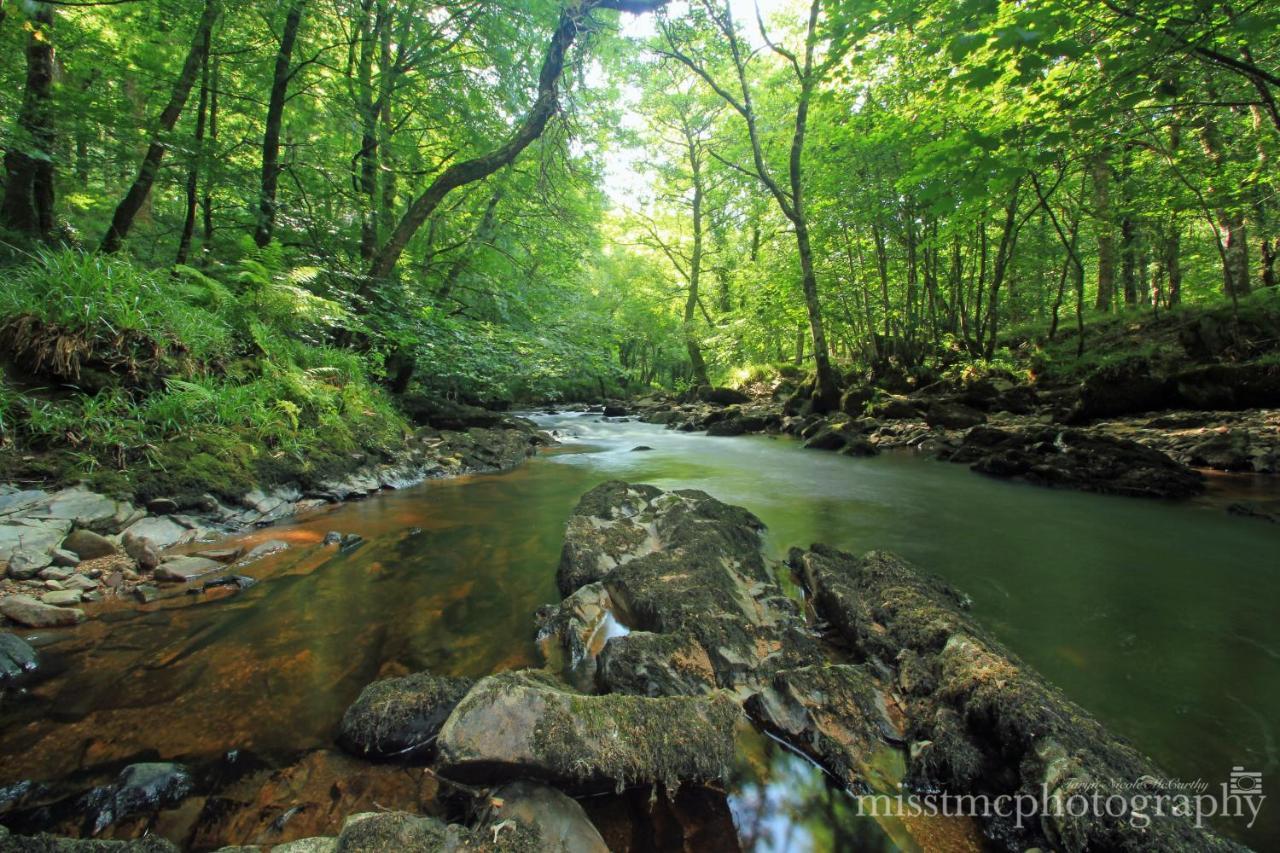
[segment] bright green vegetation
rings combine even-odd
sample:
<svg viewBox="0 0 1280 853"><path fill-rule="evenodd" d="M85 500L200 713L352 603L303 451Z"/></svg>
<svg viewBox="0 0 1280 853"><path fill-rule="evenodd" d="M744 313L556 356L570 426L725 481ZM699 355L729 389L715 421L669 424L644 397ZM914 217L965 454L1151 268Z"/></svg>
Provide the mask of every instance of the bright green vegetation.
<svg viewBox="0 0 1280 853"><path fill-rule="evenodd" d="M306 471L392 446L402 428L394 397L408 393L480 403L594 397L765 377L786 362L813 376L820 406L852 377L1027 370L1072 378L1126 353L1161 356L1181 321L1206 311L1249 346L1221 348L1215 359L1258 358L1249 317L1274 312L1275 269L1280 229L1275 163L1280 153L1280 12L1271 4L1232 6L1207 0L1039 3L782 0L755 5L741 0L608 0L413 4L399 0L259 5L212 0L92 5L3 4L0 19L0 146L5 150L0 220L0 319L4 324L3 440L20 474L28 451L53 451L101 477L208 456L237 481L277 466Z"/></svg>

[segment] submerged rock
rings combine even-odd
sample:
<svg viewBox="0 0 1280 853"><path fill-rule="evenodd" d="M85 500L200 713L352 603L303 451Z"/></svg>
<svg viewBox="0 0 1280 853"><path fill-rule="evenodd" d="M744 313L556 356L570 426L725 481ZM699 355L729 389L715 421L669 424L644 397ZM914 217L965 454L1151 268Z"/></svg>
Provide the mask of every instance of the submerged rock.
<svg viewBox="0 0 1280 853"><path fill-rule="evenodd" d="M450 714L474 683L471 679L450 678L422 672L405 677L381 680L368 685L346 711L339 725L338 743L346 750L358 756L377 758L425 756L434 753L436 736Z"/></svg>
<svg viewBox="0 0 1280 853"><path fill-rule="evenodd" d="M84 621L85 615L83 611L75 608L58 606L44 603L26 595L10 595L0 599L0 614L18 624L32 628L56 627L73 625Z"/></svg>
<svg viewBox="0 0 1280 853"><path fill-rule="evenodd" d="M44 834L33 836L11 835L5 827L0 826L0 853L177 853L178 848L166 839L153 835L133 840L110 840L65 838Z"/></svg>
<svg viewBox="0 0 1280 853"><path fill-rule="evenodd" d="M523 776L558 784L605 790L632 784L662 783L672 787L686 781L705 782L724 778L733 756L734 725L742 714L736 702L724 692L707 697L652 698L617 695L590 696L572 693L541 673L522 671L489 676L477 683L450 716L439 734L440 773L461 781L484 782Z"/></svg>
<svg viewBox="0 0 1280 853"><path fill-rule="evenodd" d="M192 556L177 556L169 559L159 565L155 570L155 578L160 581L177 582L185 582L222 568L222 564L213 560Z"/></svg>
<svg viewBox="0 0 1280 853"><path fill-rule="evenodd" d="M37 669L39 661L36 651L23 639L7 632L0 632L0 684L16 679Z"/></svg>
<svg viewBox="0 0 1280 853"><path fill-rule="evenodd" d="M186 768L177 764L165 762L137 763L125 767L112 784L94 790L87 795L83 804L85 815L85 829L87 834L96 835L108 826L130 815L156 811L176 803L191 791L192 779Z"/></svg>

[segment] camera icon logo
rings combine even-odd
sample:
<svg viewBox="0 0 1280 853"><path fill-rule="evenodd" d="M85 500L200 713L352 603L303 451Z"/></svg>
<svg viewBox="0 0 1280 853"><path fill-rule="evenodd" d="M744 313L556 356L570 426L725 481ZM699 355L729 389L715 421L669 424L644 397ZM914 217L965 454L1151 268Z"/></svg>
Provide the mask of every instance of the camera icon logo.
<svg viewBox="0 0 1280 853"><path fill-rule="evenodd" d="M1258 771L1247 771L1243 766L1237 766L1232 768L1229 780L1229 794L1244 796L1258 796L1262 794L1262 773Z"/></svg>

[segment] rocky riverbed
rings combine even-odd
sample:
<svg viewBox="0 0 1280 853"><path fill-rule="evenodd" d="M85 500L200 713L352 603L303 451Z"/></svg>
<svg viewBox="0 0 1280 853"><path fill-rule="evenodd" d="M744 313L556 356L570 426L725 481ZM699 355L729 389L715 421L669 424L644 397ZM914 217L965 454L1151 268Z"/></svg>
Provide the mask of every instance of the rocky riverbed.
<svg viewBox="0 0 1280 853"><path fill-rule="evenodd" d="M855 386L845 393L837 411L817 414L801 389L786 381L748 393L728 388L701 388L682 398L649 397L613 407L614 412L674 429L726 436L762 433L795 435L808 448L864 457L895 448L911 449L942 460L966 464L976 472L1041 485L1139 497L1186 498L1204 491L1203 470L1270 475L1280 473L1280 409L1174 410L1114 416L1119 406L1101 407L1091 386L1042 389L1004 379L971 382L942 382L907 393L891 393L872 386ZM1268 501L1231 507L1234 513L1280 522L1280 502ZM1142 399L1137 397L1125 411L1141 410Z"/></svg>
<svg viewBox="0 0 1280 853"><path fill-rule="evenodd" d="M29 628L50 628L77 624L95 612L95 605L109 599L147 604L176 587L195 593L240 589L254 582L240 572L260 558L288 546L286 542L266 541L248 550L217 547L215 540L247 529L265 526L336 502L360 498L384 489L399 489L430 479L511 468L554 440L523 418L456 407L442 421L443 428L421 426L400 454L391 460L355 460L350 474L305 490L293 484L262 485L229 504L208 493L193 501L159 497L139 506L129 499L99 494L77 485L53 491L0 484L0 617L14 625ZM336 547L351 547L357 543L336 532L330 543Z"/></svg>
<svg viewBox="0 0 1280 853"><path fill-rule="evenodd" d="M737 849L724 798L727 771L741 740L758 729L821 765L834 785L855 795L933 794L1011 796L1108 789L1137 780L1165 778L1149 760L1119 740L990 636L959 591L890 553L849 554L819 545L792 550L782 565L765 557L756 516L700 493L612 481L588 491L570 518L556 578L564 599L533 617L545 665L467 680L421 672L371 683L337 723L334 741L350 754L314 751L293 767L265 774L228 757L217 769L166 763L130 764L110 784L50 801L37 785L0 791L9 825L77 826L81 835L154 832L200 848L200 838L243 837L254 850L264 832L287 851L630 849L637 822L666 820L665 839L687 849ZM1237 846L1181 817L1164 816L1139 829L1126 816L1051 814L1021 825L1007 819L911 818L901 822L908 838L926 849L1227 850ZM157 837L110 847L0 834L0 850L172 849ZM800 583L804 596L787 594L786 576ZM404 811L406 784L413 789L414 811ZM343 784L310 790L336 773ZM648 802L622 811L607 803ZM262 814L275 814L271 828L261 829ZM377 808L380 796L401 809Z"/></svg>

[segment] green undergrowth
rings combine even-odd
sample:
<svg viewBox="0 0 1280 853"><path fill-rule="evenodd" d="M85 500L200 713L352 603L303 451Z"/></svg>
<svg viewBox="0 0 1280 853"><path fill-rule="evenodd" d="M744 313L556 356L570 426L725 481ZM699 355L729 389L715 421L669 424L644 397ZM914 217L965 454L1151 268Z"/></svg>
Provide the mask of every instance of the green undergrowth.
<svg viewBox="0 0 1280 853"><path fill-rule="evenodd" d="M175 273L147 270L125 259L67 251L46 253L23 266L0 271L0 351L5 367L0 389L0 481L50 485L85 479L95 487L144 499L161 496L191 499L208 492L231 499L260 484L296 481L306 485L337 475L372 457L385 456L402 444L408 427L385 393L367 378L379 367L373 358L328 345L328 334L349 320L340 306L305 289L310 270L287 268L278 252L250 252L237 265L207 272L182 267Z"/></svg>

